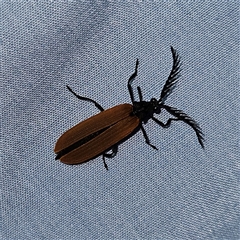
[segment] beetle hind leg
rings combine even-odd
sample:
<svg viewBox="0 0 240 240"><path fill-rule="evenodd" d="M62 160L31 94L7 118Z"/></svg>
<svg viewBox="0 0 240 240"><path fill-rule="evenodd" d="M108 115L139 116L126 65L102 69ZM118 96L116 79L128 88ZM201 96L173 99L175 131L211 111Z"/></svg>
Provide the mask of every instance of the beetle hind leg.
<svg viewBox="0 0 240 240"><path fill-rule="evenodd" d="M115 157L118 151L118 146L113 146L115 147L112 147L111 151L113 152L109 153L105 152L103 154L103 160L104 166L106 169L107 171L108 169L108 167L105 161L105 158L111 158Z"/></svg>
<svg viewBox="0 0 240 240"><path fill-rule="evenodd" d="M86 101L91 102L101 111L104 111L103 107L98 103L95 101L89 98L80 96L77 94L67 85L67 89L79 99L82 100Z"/></svg>

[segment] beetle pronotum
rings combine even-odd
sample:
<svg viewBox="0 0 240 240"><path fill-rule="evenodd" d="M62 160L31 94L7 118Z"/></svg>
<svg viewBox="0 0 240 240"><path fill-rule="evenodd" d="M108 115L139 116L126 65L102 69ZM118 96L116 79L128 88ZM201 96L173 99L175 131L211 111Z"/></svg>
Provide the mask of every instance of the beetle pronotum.
<svg viewBox="0 0 240 240"><path fill-rule="evenodd" d="M92 99L77 95L68 85L67 89L79 99L93 103L101 112L79 123L64 133L58 140L55 146L54 152L57 154L56 159L60 159L61 162L68 164L77 164L85 162L98 156L103 154L103 160L105 168L109 170L105 161L105 157L110 158L114 157L117 153L119 144L135 134L140 128L148 145L157 150L155 146L151 144L142 123L146 124L149 119L151 119L163 128L167 128L171 125L172 121L183 121L193 128L200 144L204 148L203 142L204 140L202 130L196 122L182 111L164 104L165 100L171 93L177 82L180 70L180 59L175 49L171 47L173 62L172 69L166 82L161 92L160 99L158 100L153 98L149 101L143 101L142 92L139 86L137 87L139 98L139 102L135 101L132 87L131 85L137 74L139 62L137 58L136 63L135 70L128 81L128 88L132 104L127 103L115 106L105 111L102 106ZM154 117L154 114L160 114L162 109L164 109L176 118L169 118L167 122L164 123ZM108 153L109 149L113 152Z"/></svg>

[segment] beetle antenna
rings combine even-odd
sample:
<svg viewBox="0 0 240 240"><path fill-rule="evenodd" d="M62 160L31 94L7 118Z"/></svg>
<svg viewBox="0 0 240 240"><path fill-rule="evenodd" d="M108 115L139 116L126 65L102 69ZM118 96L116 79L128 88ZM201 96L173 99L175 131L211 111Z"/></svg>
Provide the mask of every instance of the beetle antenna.
<svg viewBox="0 0 240 240"><path fill-rule="evenodd" d="M162 105L161 107L163 108L171 114L177 118L175 119L170 119L167 123L166 125L170 126L171 120L179 121L177 120L183 121L188 124L188 125L192 127L196 134L199 142L203 149L204 149L204 145L203 143L204 139L204 135L201 128L200 127L195 121L186 114L180 110L177 109L166 105Z"/></svg>
<svg viewBox="0 0 240 240"><path fill-rule="evenodd" d="M179 74L181 70L180 68L181 64L180 62L180 58L176 50L171 46L171 50L173 59L173 62L172 69L166 82L162 90L159 102L160 103L164 104L164 103L167 98L172 92L176 85L177 81L180 76L180 74Z"/></svg>

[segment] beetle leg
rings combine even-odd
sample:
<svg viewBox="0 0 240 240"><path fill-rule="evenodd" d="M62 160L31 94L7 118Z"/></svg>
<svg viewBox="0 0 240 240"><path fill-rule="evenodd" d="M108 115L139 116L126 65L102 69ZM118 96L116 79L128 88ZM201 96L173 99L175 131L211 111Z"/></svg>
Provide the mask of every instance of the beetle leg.
<svg viewBox="0 0 240 240"><path fill-rule="evenodd" d="M105 152L103 154L103 160L104 166L106 169L107 171L108 169L108 167L105 161L105 156L107 158L111 158L115 157L118 151L118 146L115 146L111 148L112 152L113 153L109 153Z"/></svg>
<svg viewBox="0 0 240 240"><path fill-rule="evenodd" d="M153 120L162 127L165 128L171 127L170 126L172 121L182 121L182 119L174 118L169 118L166 124L165 124L159 120L154 117L152 117L152 121Z"/></svg>
<svg viewBox="0 0 240 240"><path fill-rule="evenodd" d="M77 95L67 84L67 89L77 97L78 99L94 103L94 104L100 111L104 111L103 107L98 103L95 101L89 98L84 97Z"/></svg>
<svg viewBox="0 0 240 240"><path fill-rule="evenodd" d="M137 87L140 103L141 101L142 103L143 99L142 92L140 86Z"/></svg>
<svg viewBox="0 0 240 240"><path fill-rule="evenodd" d="M151 144L150 145L150 141L145 130L142 125L140 127L143 133L146 143L152 147L154 149L158 150L157 147Z"/></svg>
<svg viewBox="0 0 240 240"><path fill-rule="evenodd" d="M131 85L133 81L137 75L137 71L139 62L138 59L136 60L135 71L131 76L128 81L128 88L132 103L133 101L134 103L134 97L133 90Z"/></svg>
<svg viewBox="0 0 240 240"><path fill-rule="evenodd" d="M197 123L192 119L189 117L184 113L183 112L176 109L174 109L168 106L164 106L165 109L169 112L177 117L178 118L169 118L166 124L163 123L159 120L154 117L151 118L158 124L164 128L168 128L170 126L172 121L183 121L193 128L197 136L199 142L203 149L204 149L204 142L203 144L204 138L204 134L203 134L201 129Z"/></svg>

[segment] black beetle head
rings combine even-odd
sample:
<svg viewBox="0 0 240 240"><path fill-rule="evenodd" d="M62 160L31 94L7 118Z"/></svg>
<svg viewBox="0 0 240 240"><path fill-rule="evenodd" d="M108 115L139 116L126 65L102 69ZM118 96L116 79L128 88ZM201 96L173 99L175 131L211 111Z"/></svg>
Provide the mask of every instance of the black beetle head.
<svg viewBox="0 0 240 240"><path fill-rule="evenodd" d="M161 110L161 108L159 102L156 98L152 98L150 101L151 104L153 108L153 112L157 114L160 114Z"/></svg>

